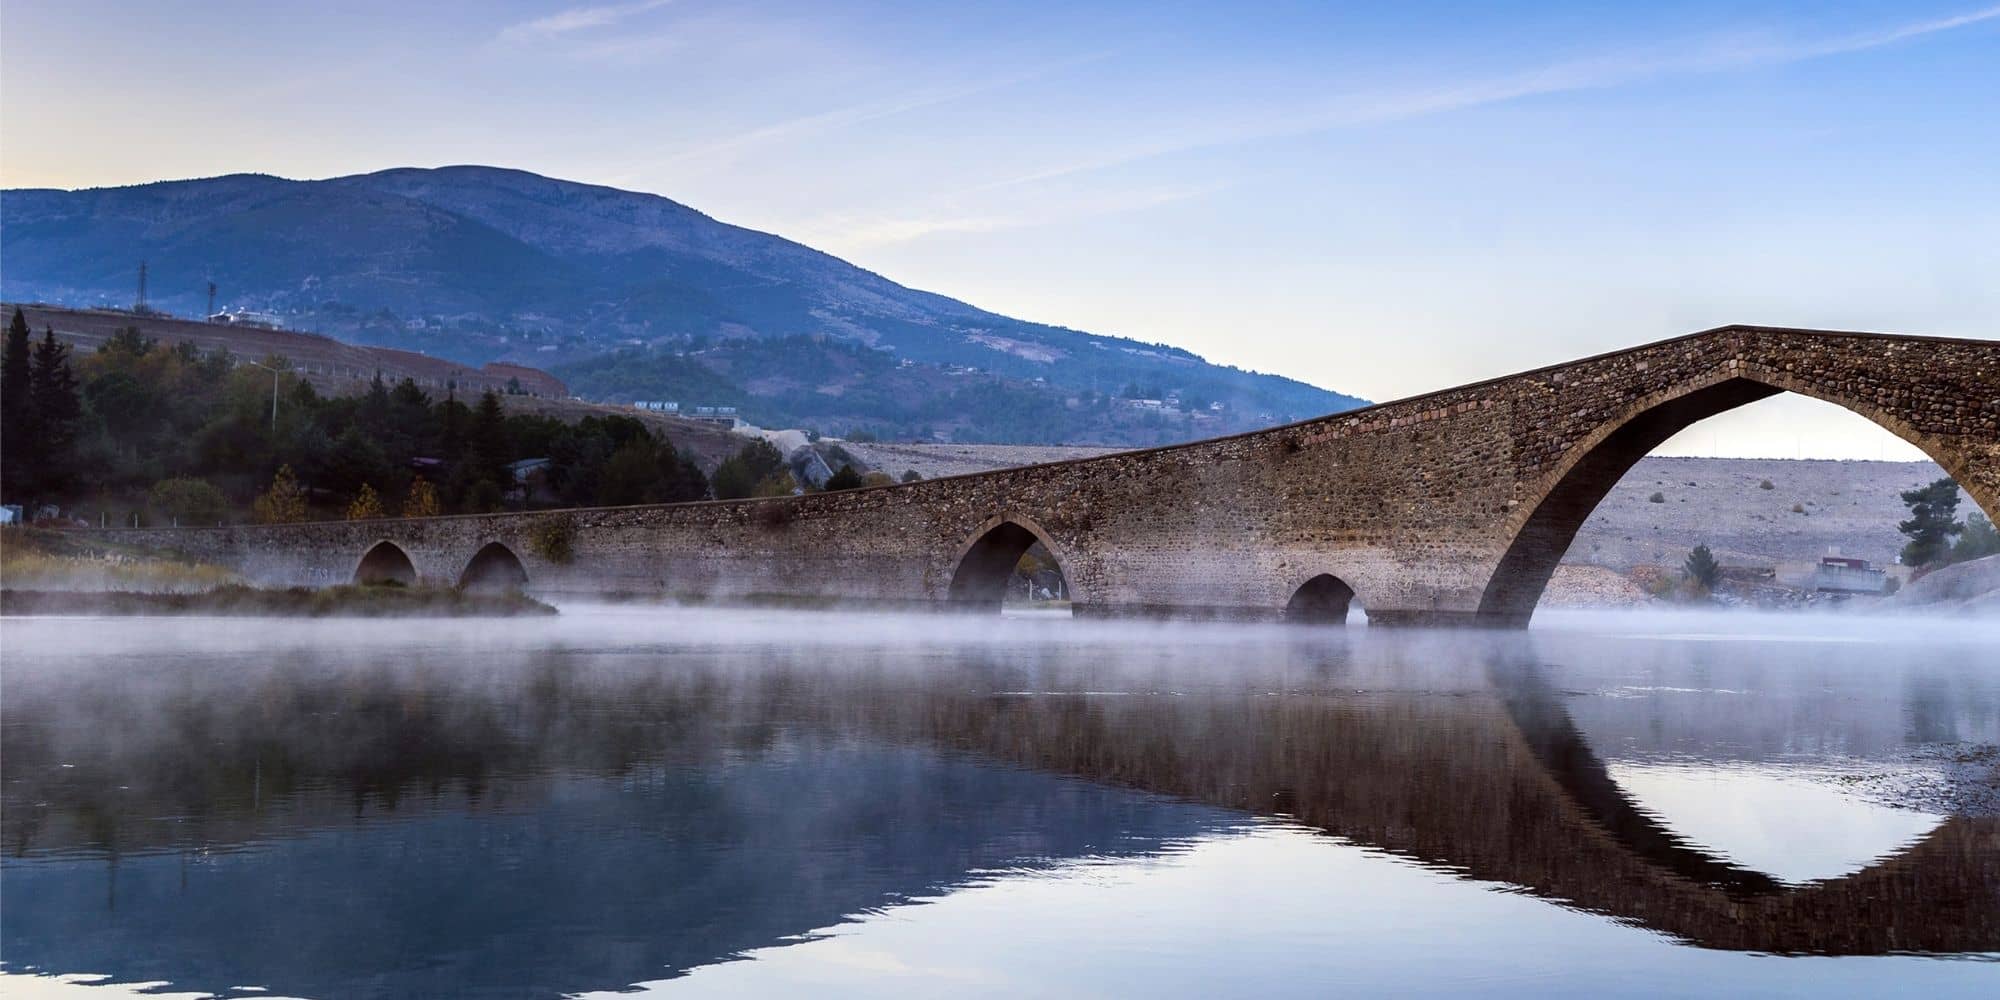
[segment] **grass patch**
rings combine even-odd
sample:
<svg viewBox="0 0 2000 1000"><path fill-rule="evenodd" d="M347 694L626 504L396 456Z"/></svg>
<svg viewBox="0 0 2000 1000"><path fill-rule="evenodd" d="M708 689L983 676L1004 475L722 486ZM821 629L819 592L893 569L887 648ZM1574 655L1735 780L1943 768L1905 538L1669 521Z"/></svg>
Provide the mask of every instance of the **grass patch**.
<svg viewBox="0 0 2000 1000"><path fill-rule="evenodd" d="M0 532L0 584L11 589L59 591L115 590L136 592L199 593L240 582L235 574L224 568L125 546L114 545L66 533L29 528L7 528Z"/></svg>

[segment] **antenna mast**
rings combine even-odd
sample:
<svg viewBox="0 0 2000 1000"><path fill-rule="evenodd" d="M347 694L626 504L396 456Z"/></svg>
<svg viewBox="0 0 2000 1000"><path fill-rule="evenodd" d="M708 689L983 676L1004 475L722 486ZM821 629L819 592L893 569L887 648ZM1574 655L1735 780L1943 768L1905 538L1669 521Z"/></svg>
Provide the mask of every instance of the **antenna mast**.
<svg viewBox="0 0 2000 1000"><path fill-rule="evenodd" d="M215 314L215 303L217 288L216 283L211 280L207 282L207 311L203 318L206 320Z"/></svg>
<svg viewBox="0 0 2000 1000"><path fill-rule="evenodd" d="M138 275L137 298L134 308L135 312L143 313L148 311L147 296L147 263L142 260L139 264Z"/></svg>

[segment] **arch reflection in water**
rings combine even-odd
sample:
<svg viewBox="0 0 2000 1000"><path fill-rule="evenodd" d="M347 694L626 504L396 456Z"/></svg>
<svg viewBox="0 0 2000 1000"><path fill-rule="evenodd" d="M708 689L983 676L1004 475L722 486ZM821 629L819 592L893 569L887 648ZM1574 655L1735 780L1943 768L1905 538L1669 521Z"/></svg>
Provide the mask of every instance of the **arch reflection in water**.
<svg viewBox="0 0 2000 1000"><path fill-rule="evenodd" d="M1096 640L1072 623L1059 640L938 646L697 644L641 657L544 649L462 662L443 652L388 648L353 659L277 658L267 649L225 650L131 671L131 660L106 656L34 670L10 661L3 715L6 950L11 963L213 988L254 981L293 995L548 994L648 981L837 923L847 916L1064 859L1155 856L1238 829L1250 816L1275 813L1409 864L1514 889L1711 947L1793 953L1967 952L1998 948L1993 823L1961 817L1850 878L1796 888L1720 860L1660 826L1619 789L1540 666L1549 651L1526 636L1490 647L1467 668L1440 665L1470 647L1414 634L1327 645L1268 630L1172 632L1140 649L1127 629Z"/></svg>

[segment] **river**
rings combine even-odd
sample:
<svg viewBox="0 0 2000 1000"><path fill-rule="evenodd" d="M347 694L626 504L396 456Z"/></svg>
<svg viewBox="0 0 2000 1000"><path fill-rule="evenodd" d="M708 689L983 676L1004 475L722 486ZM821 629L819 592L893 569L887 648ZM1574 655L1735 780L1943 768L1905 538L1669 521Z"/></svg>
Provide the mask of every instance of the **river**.
<svg viewBox="0 0 2000 1000"><path fill-rule="evenodd" d="M1295 627L575 606L554 620L5 619L0 635L0 991L23 996L554 997L630 991L701 995L1165 996L1382 994L1613 995L1993 995L2000 983L2000 817L1993 780L2000 733L2000 623L1735 614L1546 614L1526 633Z"/></svg>

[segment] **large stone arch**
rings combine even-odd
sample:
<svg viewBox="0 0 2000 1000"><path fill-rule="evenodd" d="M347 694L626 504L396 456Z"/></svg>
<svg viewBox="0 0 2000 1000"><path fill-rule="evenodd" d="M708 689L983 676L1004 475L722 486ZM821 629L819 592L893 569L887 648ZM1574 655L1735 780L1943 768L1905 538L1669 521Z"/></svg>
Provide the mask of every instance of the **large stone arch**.
<svg viewBox="0 0 2000 1000"><path fill-rule="evenodd" d="M464 590L489 593L517 592L525 589L529 582L529 576L521 559L506 545L498 541L490 541L478 549L468 561L458 579L458 586Z"/></svg>
<svg viewBox="0 0 2000 1000"><path fill-rule="evenodd" d="M383 539L374 543L359 560L352 575L352 581L357 584L366 585L390 583L411 587L419 582L419 575L409 554L396 543Z"/></svg>
<svg viewBox="0 0 2000 1000"><path fill-rule="evenodd" d="M1478 609L1479 618L1493 624L1519 625L1528 622L1547 584L1584 521L1633 465L1678 432L1704 419L1788 391L1833 403L1867 418L1920 449L1953 476L1989 515L2000 509L1987 478L1978 474L1977 459L1945 440L1918 431L1896 415L1866 401L1791 376L1737 360L1711 375L1639 398L1573 446L1554 470L1528 494L1531 498L1507 524L1508 545L1485 588Z"/></svg>
<svg viewBox="0 0 2000 1000"><path fill-rule="evenodd" d="M1039 524L1020 514L1004 514L993 517L981 524L958 550L951 563L953 569L946 596L952 606L963 609L998 609L1004 596L1004 588L1019 558L1039 541L1064 571L1072 601L1079 606L1086 602L1073 576L1073 564L1068 555Z"/></svg>

